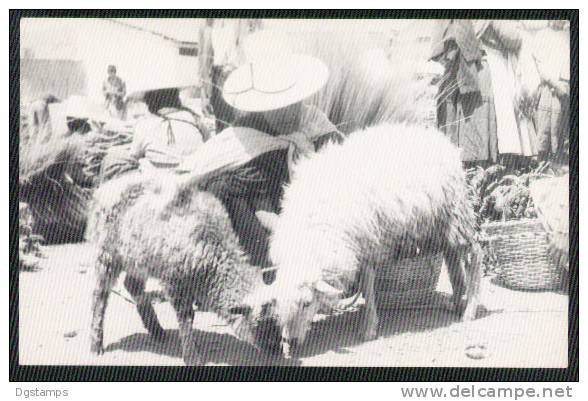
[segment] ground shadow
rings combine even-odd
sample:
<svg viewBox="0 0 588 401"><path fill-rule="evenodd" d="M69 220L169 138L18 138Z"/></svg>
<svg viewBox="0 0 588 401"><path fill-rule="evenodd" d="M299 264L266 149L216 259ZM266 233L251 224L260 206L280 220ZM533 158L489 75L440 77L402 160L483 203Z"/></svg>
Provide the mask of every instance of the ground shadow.
<svg viewBox="0 0 588 401"><path fill-rule="evenodd" d="M497 276L494 277L489 281L493 284L499 287L513 291L523 292L528 293L539 293L550 292L562 295L569 295L569 284L567 274L562 273L559 284L554 286L554 288L527 289L523 288L518 288L508 285L501 277Z"/></svg>
<svg viewBox="0 0 588 401"><path fill-rule="evenodd" d="M216 364L227 364L233 366L298 366L302 364L300 359L332 352L343 354L354 352L348 349L366 342L362 339L360 326L362 306L356 306L348 311L329 315L313 323L312 327L303 346L297 349L295 358L286 359L261 351L229 334L195 330L195 336L200 354L205 363ZM423 308L419 309L392 310L380 309L379 314L380 321L379 336L386 338L407 333L415 333L431 331L455 324L460 324L460 320L455 313L444 308ZM182 350L178 329L166 330L166 341L158 342L147 333L138 333L123 338L119 341L106 347L106 352L121 350L127 352L148 352L180 359L182 358ZM491 311L481 306L478 310L477 320L502 311Z"/></svg>
<svg viewBox="0 0 588 401"><path fill-rule="evenodd" d="M195 330L195 336L199 352L205 363L220 364L228 364L232 366L295 366L300 363L295 360L288 360L265 353L229 334L224 334ZM182 349L178 329L166 330L166 340L158 342L147 333L138 333L123 338L119 341L106 347L105 352L120 350L127 352L148 352L182 359Z"/></svg>
<svg viewBox="0 0 588 401"><path fill-rule="evenodd" d="M323 354L328 352L343 353L351 353L348 348L364 343L362 336L360 322L363 308L359 307L350 311L328 316L321 320L314 323L303 346L297 351L297 357L302 358ZM406 333L415 333L435 330L455 324L459 324L460 320L454 312L441 308L389 310L379 309L379 315L380 321L378 335L385 338ZM477 312L477 319L482 319L492 314L502 312L498 310L492 311L480 306Z"/></svg>

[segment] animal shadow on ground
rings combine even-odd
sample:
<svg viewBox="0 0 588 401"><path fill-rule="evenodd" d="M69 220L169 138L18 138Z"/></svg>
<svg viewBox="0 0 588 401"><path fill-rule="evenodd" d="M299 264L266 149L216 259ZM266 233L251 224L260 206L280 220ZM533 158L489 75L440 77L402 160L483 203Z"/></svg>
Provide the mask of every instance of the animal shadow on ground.
<svg viewBox="0 0 588 401"><path fill-rule="evenodd" d="M351 310L327 316L320 320L314 322L304 344L297 352L297 358L309 357L326 353L330 351L343 354L353 352L347 349L365 342L362 338L361 324L362 306L358 306ZM440 308L423 308L419 309L379 309L379 338L386 338L405 333L415 333L435 330L455 324L459 324L460 320L454 312ZM501 311L489 311L481 305L477 312L477 320Z"/></svg>
<svg viewBox="0 0 588 401"><path fill-rule="evenodd" d="M294 360L288 360L265 353L229 334L224 334L195 330L196 345L205 364L227 364L233 366L294 366L300 364ZM182 355L182 348L178 329L166 330L166 339L159 343L147 333L138 333L123 338L116 343L107 346L106 352L118 350L129 352L149 352L181 359Z"/></svg>

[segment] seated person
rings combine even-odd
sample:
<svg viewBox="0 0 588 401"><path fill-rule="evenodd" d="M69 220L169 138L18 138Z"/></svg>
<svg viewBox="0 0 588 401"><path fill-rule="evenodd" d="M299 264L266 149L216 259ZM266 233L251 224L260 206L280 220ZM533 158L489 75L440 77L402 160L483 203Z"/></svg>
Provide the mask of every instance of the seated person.
<svg viewBox="0 0 588 401"><path fill-rule="evenodd" d="M232 223L242 245L250 257L252 264L266 267L271 265L268 255L268 231L261 224L255 214L259 210L279 213L283 185L289 180L291 166L298 153L313 152L328 141L341 139L342 135L319 109L302 104L304 100L319 91L327 81L328 69L320 60L305 56L294 56L284 61L265 60L249 63L233 71L225 83L223 95L227 103L238 110L248 113L233 124L235 131L239 127L252 128L273 137L290 139L297 144L293 153L293 147L270 151L254 158L242 165L220 174L210 182L207 189L223 201L229 212Z"/></svg>
<svg viewBox="0 0 588 401"><path fill-rule="evenodd" d="M142 95L142 100L147 106L149 113L138 120L134 129L133 140L129 151L128 147L112 147L104 158L101 177L103 182L130 170L133 170L140 166L141 171L146 172L176 167L182 162L183 158L196 150L208 139L208 132L195 113L181 104L178 87L161 89L149 90Z"/></svg>

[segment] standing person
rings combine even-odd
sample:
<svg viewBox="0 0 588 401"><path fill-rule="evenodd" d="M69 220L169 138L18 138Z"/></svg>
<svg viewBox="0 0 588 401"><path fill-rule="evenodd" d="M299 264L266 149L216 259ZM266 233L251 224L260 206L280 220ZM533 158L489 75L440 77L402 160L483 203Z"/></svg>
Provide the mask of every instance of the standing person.
<svg viewBox="0 0 588 401"><path fill-rule="evenodd" d="M531 65L537 75L537 81L533 87L535 91L531 97L535 100L536 104L532 118L537 135L537 149L540 159L550 159L565 163L568 156L569 129L570 57L570 39L569 32L565 30L565 21L556 21L530 24L525 21L521 30L524 35L522 54L532 61Z"/></svg>
<svg viewBox="0 0 588 401"><path fill-rule="evenodd" d="M525 162L525 157L537 155L536 135L528 119L522 111L520 102L519 104L521 79L517 77L520 64L520 57L522 42L519 21L490 21L478 20L475 24L475 29L488 64L491 78L495 109L498 144L498 151L501 156L502 163L515 166Z"/></svg>
<svg viewBox="0 0 588 401"><path fill-rule="evenodd" d="M102 86L102 89L105 100L105 106L111 115L112 116L121 119L124 117L124 98L126 94L126 84L121 78L117 76L117 68L113 65L109 65L107 69L108 75Z"/></svg>
<svg viewBox="0 0 588 401"><path fill-rule="evenodd" d="M445 70L440 82L437 109L437 120L439 129L447 135L455 145L462 149L462 160L467 163L481 163L496 162L498 154L498 145L494 99L489 69L471 20L447 20L438 22L432 40L433 45L430 59L443 65Z"/></svg>
<svg viewBox="0 0 588 401"><path fill-rule="evenodd" d="M264 267L272 264L268 258L268 232L258 219L256 213L260 211L279 213L283 185L289 181L292 166L298 156L315 151L326 142L341 139L342 135L319 109L305 105L303 101L319 91L327 81L329 73L327 67L319 60L313 57L297 55L285 55L281 58L274 55L246 63L232 72L224 86L223 95L226 102L236 109L247 114L234 122L232 126L214 137L188 159L193 163L186 163L183 168L195 175L217 170L223 171L209 180L205 189L219 198L227 209L233 225L243 247L249 255L252 264Z"/></svg>
<svg viewBox="0 0 588 401"><path fill-rule="evenodd" d="M245 19L217 19L207 18L200 31L200 42L199 69L202 85L201 94L203 109L214 112L215 118L216 133L221 131L231 124L237 116L237 111L222 98L222 88L230 72L245 62L243 44L246 37L250 32L250 22Z"/></svg>

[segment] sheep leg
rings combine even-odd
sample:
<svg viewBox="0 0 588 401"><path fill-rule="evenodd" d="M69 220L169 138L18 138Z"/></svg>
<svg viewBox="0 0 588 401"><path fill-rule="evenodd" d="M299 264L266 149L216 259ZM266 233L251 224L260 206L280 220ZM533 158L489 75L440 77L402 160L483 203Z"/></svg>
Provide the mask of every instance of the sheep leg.
<svg viewBox="0 0 588 401"><path fill-rule="evenodd" d="M180 336L182 344L182 351L184 363L188 366L198 366L203 364L196 347L193 331L194 310L192 305L193 301L191 297L184 297L179 295L172 298L172 304L176 313L179 326Z"/></svg>
<svg viewBox="0 0 588 401"><path fill-rule="evenodd" d="M376 279L375 269L369 266L367 266L362 269L361 285L361 289L365 302L365 306L362 318L362 331L364 340L373 340L377 338L378 324L378 320L377 309L375 299L375 277Z"/></svg>
<svg viewBox="0 0 588 401"><path fill-rule="evenodd" d="M464 306L463 299L465 282L464 281L464 275L461 264L463 263L461 252L455 248L448 246L444 252L444 258L447 268L453 292L452 302L456 313L461 316L464 311Z"/></svg>
<svg viewBox="0 0 588 401"><path fill-rule="evenodd" d="M463 314L462 319L465 321L469 321L475 319L478 307L480 304L479 296L481 276L481 268L482 250L479 245L474 245L471 251L471 260L465 262L467 277L467 306Z"/></svg>
<svg viewBox="0 0 588 401"><path fill-rule="evenodd" d="M118 277L119 271L114 271L110 268L98 262L98 266L96 270L97 274L96 286L93 293L92 310L91 337L91 352L101 356L104 352L103 343L105 313L112 285L113 285Z"/></svg>
<svg viewBox="0 0 588 401"><path fill-rule="evenodd" d="M131 275L127 272L124 282L124 285L127 290L132 296L136 303L136 307L145 328L147 329L151 336L158 341L163 341L165 338L165 332L159 322L156 314L150 301L145 295L145 289L146 277L139 277Z"/></svg>

